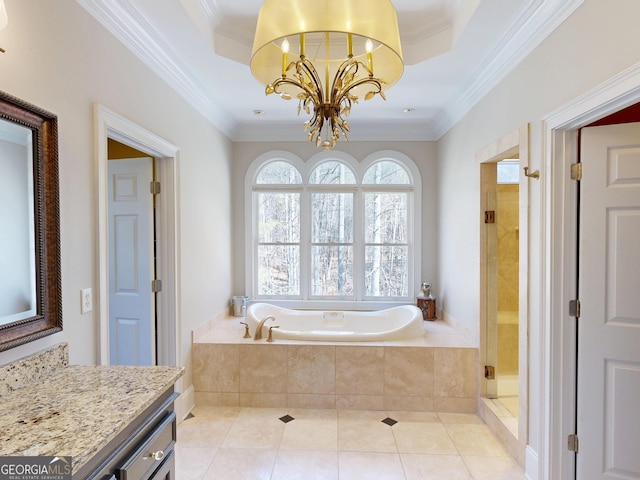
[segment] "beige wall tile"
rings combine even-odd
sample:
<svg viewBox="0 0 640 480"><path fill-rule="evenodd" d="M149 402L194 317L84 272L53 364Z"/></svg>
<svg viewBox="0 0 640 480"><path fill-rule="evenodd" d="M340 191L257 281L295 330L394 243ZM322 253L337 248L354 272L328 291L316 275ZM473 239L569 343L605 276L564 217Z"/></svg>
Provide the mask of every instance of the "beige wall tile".
<svg viewBox="0 0 640 480"><path fill-rule="evenodd" d="M226 393L204 392L197 392L196 390L194 397L195 404L200 407L213 406L239 406L239 393Z"/></svg>
<svg viewBox="0 0 640 480"><path fill-rule="evenodd" d="M336 408L347 410L384 410L384 397L381 395L336 395Z"/></svg>
<svg viewBox="0 0 640 480"><path fill-rule="evenodd" d="M194 344L192 362L194 387L195 391L214 392L239 392L239 351L237 345L212 344Z"/></svg>
<svg viewBox="0 0 640 480"><path fill-rule="evenodd" d="M433 396L434 369L434 353L432 348L406 347L385 347L384 392L385 396L412 395Z"/></svg>
<svg viewBox="0 0 640 480"><path fill-rule="evenodd" d="M478 355L478 350L469 348L434 348L434 384L433 397L476 397L478 394L478 373L477 369Z"/></svg>
<svg viewBox="0 0 640 480"><path fill-rule="evenodd" d="M518 359L519 351L518 347L519 337L519 324L497 324L498 336L498 343L497 347L498 353L498 357L497 374L518 374Z"/></svg>
<svg viewBox="0 0 640 480"><path fill-rule="evenodd" d="M287 378L288 383L287 388L288 393L315 394L334 394L336 382L335 365L335 346L327 346L289 345L287 348L288 355L287 362L288 371Z"/></svg>
<svg viewBox="0 0 640 480"><path fill-rule="evenodd" d="M334 409L336 404L336 396L332 394L287 394L287 406L290 408L306 408L329 409Z"/></svg>
<svg viewBox="0 0 640 480"><path fill-rule="evenodd" d="M285 408L287 405L287 397L286 393L258 393L248 392L242 393L242 391L239 395L240 406L245 407L274 408L281 407Z"/></svg>
<svg viewBox="0 0 640 480"><path fill-rule="evenodd" d="M338 346L336 349L336 393L340 394L377 395L382 395L384 390L384 347L358 346Z"/></svg>
<svg viewBox="0 0 640 480"><path fill-rule="evenodd" d="M399 411L411 411L428 412L433 411L433 397L425 397L416 395L392 396L384 395L384 409L388 411L390 410Z"/></svg>
<svg viewBox="0 0 640 480"><path fill-rule="evenodd" d="M281 345L270 345L239 345L239 391L244 393L248 392L263 393L286 393L287 387L287 346Z"/></svg>

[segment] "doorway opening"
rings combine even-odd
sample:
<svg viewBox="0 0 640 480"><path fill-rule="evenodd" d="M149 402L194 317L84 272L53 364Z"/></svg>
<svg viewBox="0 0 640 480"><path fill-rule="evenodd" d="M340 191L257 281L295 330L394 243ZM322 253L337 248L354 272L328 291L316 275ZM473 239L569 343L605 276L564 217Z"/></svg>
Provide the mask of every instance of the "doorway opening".
<svg viewBox="0 0 640 480"><path fill-rule="evenodd" d="M480 167L481 189L480 282L481 336L481 398L479 404L479 413L492 430L502 438L513 457L523 466L528 432L528 353L527 334L528 314L527 295L528 269L528 179L523 173L523 167L528 165L528 124L479 152L476 157Z"/></svg>
<svg viewBox="0 0 640 480"><path fill-rule="evenodd" d="M612 355L605 362L597 360L598 369L591 368L600 346L610 343L609 334L630 323L628 318L621 320L612 313L618 305L636 301L637 294L613 289L613 279L625 276L616 270L631 271L636 280L627 280L619 285L637 285L637 263L627 252L634 249L637 233L631 242L613 236L628 227L616 217L621 213L638 212L637 207L607 205L599 189L624 191L637 202L639 197L632 192L638 186L637 161L629 160L624 171L624 153L636 150L640 136L637 132L623 147L607 145L604 149L583 146L584 134L583 127L639 121L637 103L640 99L640 63L545 118L543 126L547 168L551 179L546 199L548 210L545 225L548 231L546 257L549 274L545 280L549 295L541 300L550 306L544 320L550 341L544 345L548 352L543 368L551 374L547 387L548 397L542 397L541 414L549 420L544 439L545 478L578 478L586 471L601 471L608 478L624 470L627 475L636 476L640 469L635 452L623 448L632 442L633 435L627 435L628 418L638 418L637 403L622 403L634 409L631 415L614 400L635 398L640 387L639 376L624 377L616 368L640 363L636 348L631 358L621 361ZM585 175L573 173L572 165L583 164L585 151L590 155L599 150L606 153L584 163ZM614 342L616 353L625 352L624 344L637 344L636 336L624 334L624 341ZM568 438L581 435L580 454L566 447ZM569 301L577 298L582 305L577 313L567 308ZM604 262L608 274L593 273L593 266ZM589 241L589 248L600 247L598 254L589 253L578 236ZM578 395L581 384L583 389L595 378L597 387L588 388L588 394ZM616 396L611 393L613 385L627 394ZM595 225L585 222L582 218L590 220L605 218ZM606 336L597 330L603 325L609 330ZM593 213L594 207L606 210L607 214ZM620 419L616 427L612 427L611 418ZM631 379L622 390L622 380ZM606 415L601 411L606 398ZM614 245L618 255L610 254ZM598 412L585 414L589 408ZM591 297L595 297L596 310Z"/></svg>
<svg viewBox="0 0 640 480"><path fill-rule="evenodd" d="M108 184L109 198L108 202L109 240L108 256L109 260L109 362L115 365L157 365L158 333L156 300L159 295L156 278L156 198L160 191L153 186L159 185L155 173L155 159L136 149L109 138L108 143Z"/></svg>
<svg viewBox="0 0 640 480"><path fill-rule="evenodd" d="M109 141L114 146L114 141L147 157L151 157L153 167L149 166L149 178L154 175L160 183L160 195L154 195L155 210L154 221L150 224L151 234L147 250L149 262L148 270L154 272L153 279L161 281L161 290L156 282L154 288L157 292L148 299L147 306L155 320L152 334L147 335L146 341L154 352L153 363L159 365L176 365L177 359L181 359L178 316L178 283L177 201L176 189L177 169L177 148L159 137L98 104L95 111L98 128L98 181L99 279L100 316L99 363L103 365L117 363L112 350L114 339L110 335L110 284L113 274L109 272L113 253L109 253L110 237L115 229L109 218L109 192L112 181L109 177L109 162L118 162L109 160ZM133 332L135 315L128 319ZM128 225L124 224L125 233ZM125 325L127 318L124 314Z"/></svg>

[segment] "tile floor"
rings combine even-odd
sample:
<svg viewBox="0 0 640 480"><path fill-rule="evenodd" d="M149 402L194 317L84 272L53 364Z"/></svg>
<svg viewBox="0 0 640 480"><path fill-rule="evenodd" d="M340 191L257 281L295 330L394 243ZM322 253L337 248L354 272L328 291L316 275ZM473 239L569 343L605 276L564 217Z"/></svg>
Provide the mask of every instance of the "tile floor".
<svg viewBox="0 0 640 480"><path fill-rule="evenodd" d="M337 480L458 479L525 480L522 470L510 457L480 418L472 414L409 412L222 407L195 407L193 416L178 425L176 452L176 480L234 480L333 479ZM391 426L382 422L386 417L397 421ZM294 418L286 423L279 419L287 415Z"/></svg>

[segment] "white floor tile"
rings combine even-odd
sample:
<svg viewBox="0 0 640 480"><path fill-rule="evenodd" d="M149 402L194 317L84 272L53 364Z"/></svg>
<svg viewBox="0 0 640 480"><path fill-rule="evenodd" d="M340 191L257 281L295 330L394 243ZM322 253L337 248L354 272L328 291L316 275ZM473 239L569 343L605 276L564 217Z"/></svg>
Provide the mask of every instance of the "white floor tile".
<svg viewBox="0 0 640 480"><path fill-rule="evenodd" d="M250 408L228 407L194 408L194 416L178 425L178 440L176 446L176 477L180 480L299 480L397 480L457 480L525 480L522 469L512 460L488 428L476 415L468 414L417 412ZM386 416L398 421L393 427L381 422ZM278 418L290 414L295 419L285 424Z"/></svg>

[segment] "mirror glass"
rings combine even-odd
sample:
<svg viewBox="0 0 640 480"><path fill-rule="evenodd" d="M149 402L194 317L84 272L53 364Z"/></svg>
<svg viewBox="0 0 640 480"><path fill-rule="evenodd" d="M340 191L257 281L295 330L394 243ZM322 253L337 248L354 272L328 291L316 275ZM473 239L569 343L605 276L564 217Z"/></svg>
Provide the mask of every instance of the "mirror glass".
<svg viewBox="0 0 640 480"><path fill-rule="evenodd" d="M6 93L0 91L0 352L62 330L60 238L57 116Z"/></svg>
<svg viewBox="0 0 640 480"><path fill-rule="evenodd" d="M0 119L0 196L0 272L6 272L6 275L0 275L0 326L36 315L36 281L34 222L32 131L25 127Z"/></svg>

